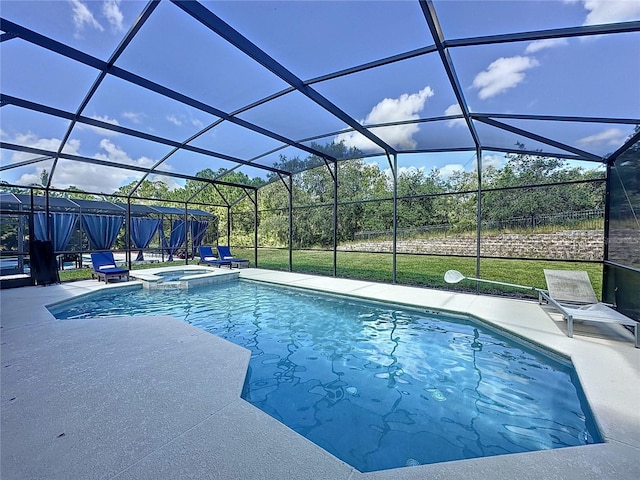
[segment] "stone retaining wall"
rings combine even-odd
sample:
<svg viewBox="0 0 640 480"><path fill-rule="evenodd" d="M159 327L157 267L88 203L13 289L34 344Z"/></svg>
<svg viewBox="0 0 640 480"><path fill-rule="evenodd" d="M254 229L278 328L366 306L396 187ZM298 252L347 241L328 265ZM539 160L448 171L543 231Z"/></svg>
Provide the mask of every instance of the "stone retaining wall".
<svg viewBox="0 0 640 480"><path fill-rule="evenodd" d="M483 256L498 257L546 258L565 260L588 260L601 261L603 257L604 239L603 232L596 230L570 230L547 234L502 234L482 237L481 250ZM442 255L467 255L474 256L476 252L476 236L470 236L462 235L433 238L398 241L397 248L398 253L420 253ZM392 243L389 241L371 241L338 246L339 251L361 251L392 252Z"/></svg>

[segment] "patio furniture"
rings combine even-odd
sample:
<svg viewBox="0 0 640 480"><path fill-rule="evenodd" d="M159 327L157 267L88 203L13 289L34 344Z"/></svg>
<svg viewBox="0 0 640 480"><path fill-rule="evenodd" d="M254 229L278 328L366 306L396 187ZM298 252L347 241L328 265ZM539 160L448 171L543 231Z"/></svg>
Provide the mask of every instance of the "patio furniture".
<svg viewBox="0 0 640 480"><path fill-rule="evenodd" d="M112 251L110 251L91 253L91 257L93 269L92 274L92 278L97 277L99 281L103 278L106 284L112 278L117 278L121 279L125 276L127 281L129 281L129 270L117 267L115 261Z"/></svg>
<svg viewBox="0 0 640 480"><path fill-rule="evenodd" d="M608 305L598 301L586 271L552 270L544 269L548 291L539 290L539 303L548 302L561 312L568 325L568 336L573 338L573 320L606 323L616 323L633 327L635 336L635 347L639 349L638 334L638 322L626 316L615 310Z"/></svg>
<svg viewBox="0 0 640 480"><path fill-rule="evenodd" d="M198 246L200 259L199 264L211 265L219 267L224 266L229 266L230 269L233 263L228 260L224 260L217 258L213 253L212 246Z"/></svg>
<svg viewBox="0 0 640 480"><path fill-rule="evenodd" d="M230 246L225 246L219 245L217 248L218 253L220 258L226 261L231 261L231 268L237 267L238 268L248 268L250 263L248 259L238 258L240 257L234 257L230 251Z"/></svg>

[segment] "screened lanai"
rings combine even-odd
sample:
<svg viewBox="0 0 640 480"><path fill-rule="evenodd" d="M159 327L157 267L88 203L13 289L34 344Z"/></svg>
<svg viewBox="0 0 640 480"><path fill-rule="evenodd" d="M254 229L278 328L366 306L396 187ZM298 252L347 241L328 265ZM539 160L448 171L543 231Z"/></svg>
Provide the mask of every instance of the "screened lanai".
<svg viewBox="0 0 640 480"><path fill-rule="evenodd" d="M148 205L85 199L12 193L1 193L0 198L0 209L3 215L3 254L0 269L2 278L30 274L29 261L30 252L29 240L50 240L61 270L67 265L79 268L85 263L90 264L90 256L86 252L109 250L117 246L118 236L130 237L130 245L123 260L131 265L131 248L137 249L135 261L144 261L144 251L157 252L162 260L166 256L170 261L180 250L185 252L190 248L192 256L205 237L208 230L215 234L217 227L217 217L200 209L180 209L173 207Z"/></svg>
<svg viewBox="0 0 640 480"><path fill-rule="evenodd" d="M119 195L124 205L151 197L157 206L200 209L221 219L216 235L207 242L228 244L261 267L438 287L448 266L472 275L509 282L520 269L535 282L544 267L587 268L605 300L638 317L637 291L640 287L640 129L640 9L636 1L415 1L157 2L4 2L1 14L2 126L0 178L5 192L28 192L34 187L47 198ZM134 246L127 240L120 247L129 253Z"/></svg>

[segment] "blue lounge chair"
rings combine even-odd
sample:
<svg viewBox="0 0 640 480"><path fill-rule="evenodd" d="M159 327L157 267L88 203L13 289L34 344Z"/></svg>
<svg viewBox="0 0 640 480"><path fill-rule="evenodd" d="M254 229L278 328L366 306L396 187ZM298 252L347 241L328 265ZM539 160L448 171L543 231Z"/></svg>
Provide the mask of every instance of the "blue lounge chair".
<svg viewBox="0 0 640 480"><path fill-rule="evenodd" d="M223 266L227 266L231 267L231 261L227 260L223 260L218 258L213 254L212 247L208 246L199 246L199 255L200 257L199 264L211 265L219 267Z"/></svg>
<svg viewBox="0 0 640 480"><path fill-rule="evenodd" d="M129 270L117 267L114 258L112 251L105 251L103 252L91 253L91 258L93 267L92 278L97 277L99 281L103 278L106 284L110 278L121 278L126 277L126 280L129 281Z"/></svg>
<svg viewBox="0 0 640 480"><path fill-rule="evenodd" d="M220 246L220 244L217 248L218 254L220 259L231 262L231 268L235 267L242 268L249 266L249 260L241 258L235 257L231 254L229 246Z"/></svg>

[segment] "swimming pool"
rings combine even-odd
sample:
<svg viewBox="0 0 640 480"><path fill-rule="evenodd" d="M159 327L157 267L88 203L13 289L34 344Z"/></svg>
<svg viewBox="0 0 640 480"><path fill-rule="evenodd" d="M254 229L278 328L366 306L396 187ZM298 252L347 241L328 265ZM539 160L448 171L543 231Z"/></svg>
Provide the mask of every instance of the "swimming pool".
<svg viewBox="0 0 640 480"><path fill-rule="evenodd" d="M195 270L169 270L156 273L156 275L162 277L162 282L175 281L179 280L184 277L201 274L204 272L201 270Z"/></svg>
<svg viewBox="0 0 640 480"><path fill-rule="evenodd" d="M517 343L488 328L467 319L250 282L236 281L209 287L194 288L188 291L151 292L140 289L112 289L49 308L57 318L88 318L93 316L169 314L252 350L252 355L242 397L362 472L403 466L578 445L602 441L570 363Z"/></svg>
<svg viewBox="0 0 640 480"><path fill-rule="evenodd" d="M172 266L131 271L131 276L142 282L143 287L147 289L164 289L168 290L181 289L185 289L228 281L237 280L239 276L238 272L234 272L229 269L214 268L202 266L191 266L187 268L184 266Z"/></svg>

